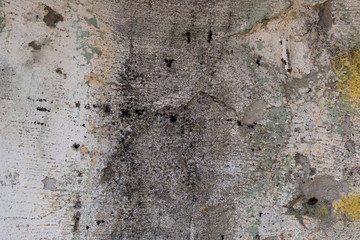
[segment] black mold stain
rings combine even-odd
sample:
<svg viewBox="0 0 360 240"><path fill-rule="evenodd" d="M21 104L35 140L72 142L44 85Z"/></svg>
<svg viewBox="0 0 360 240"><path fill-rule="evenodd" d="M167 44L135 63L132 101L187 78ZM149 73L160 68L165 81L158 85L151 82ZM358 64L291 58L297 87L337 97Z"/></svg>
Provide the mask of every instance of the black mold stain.
<svg viewBox="0 0 360 240"><path fill-rule="evenodd" d="M260 66L261 56L260 56L256 59L256 63L258 67Z"/></svg>
<svg viewBox="0 0 360 240"><path fill-rule="evenodd" d="M30 42L28 45L28 46L33 48L35 50L41 50L42 46L39 42L34 40L35 41Z"/></svg>
<svg viewBox="0 0 360 240"><path fill-rule="evenodd" d="M143 109L137 109L136 108L135 113L139 115L143 115L145 110Z"/></svg>
<svg viewBox="0 0 360 240"><path fill-rule="evenodd" d="M72 145L73 149L78 150L80 146L80 144L76 143L75 143Z"/></svg>
<svg viewBox="0 0 360 240"><path fill-rule="evenodd" d="M213 34L212 30L209 30L208 35L207 42L210 43L211 43Z"/></svg>
<svg viewBox="0 0 360 240"><path fill-rule="evenodd" d="M50 110L43 107L37 107L37 109L36 107L37 111L50 112Z"/></svg>
<svg viewBox="0 0 360 240"><path fill-rule="evenodd" d="M64 20L62 15L58 13L48 6L46 6L45 9L48 12L43 19L43 20L48 27L55 28L57 23Z"/></svg>
<svg viewBox="0 0 360 240"><path fill-rule="evenodd" d="M190 32L186 32L187 42L189 45L191 42L191 33Z"/></svg>
<svg viewBox="0 0 360 240"><path fill-rule="evenodd" d="M82 206L81 201L79 200L75 202L73 207L76 209L80 209Z"/></svg>
<svg viewBox="0 0 360 240"><path fill-rule="evenodd" d="M103 223L105 223L105 221L103 220L98 220L97 219L96 224L99 225Z"/></svg>
<svg viewBox="0 0 360 240"><path fill-rule="evenodd" d="M171 68L172 64L174 61L174 59L165 59L165 62L168 68Z"/></svg>
<svg viewBox="0 0 360 240"><path fill-rule="evenodd" d="M47 126L46 124L42 122L34 121L34 125L35 124L41 125L44 126L42 125Z"/></svg>
<svg viewBox="0 0 360 240"><path fill-rule="evenodd" d="M63 73L61 68L57 68L55 71L57 72L55 73L62 74Z"/></svg>
<svg viewBox="0 0 360 240"><path fill-rule="evenodd" d="M125 229L132 225L137 231L133 233L118 227L111 231L116 232L121 232L130 239L146 239L146 233L140 230L140 226L149 223L143 222L149 213L146 209L150 206L146 198L150 198L156 201L164 199L167 209L169 196L169 180L172 172L177 172L175 177L182 189L181 200L175 200L181 207L191 205L201 198L200 192L204 191L208 194L206 189L211 188L206 181L207 174L201 167L202 163L191 160L201 148L201 135L207 124L204 118L209 116L209 112L214 115L210 117L209 122L223 126L232 127L223 120L223 115L227 106L214 96L201 92L195 96L191 102L185 106L164 108L159 110L151 110L134 101L122 104L118 115L114 114L112 119L108 126L115 129L119 120L117 116L121 116L121 122L132 126L130 131L124 130L119 131L117 138L119 149L103 170L101 181L108 190L124 196L118 199L125 199L131 210L126 213L120 211L120 215L127 218ZM145 150L154 148L155 141L157 146L162 146L161 153L157 158L152 151ZM178 156L170 161L166 162L161 159L173 155ZM138 158L152 158L151 163L139 160ZM220 236L222 228L211 236ZM210 230L202 236L207 236L214 230ZM159 126L159 130L154 132L155 126ZM144 137L155 140L147 140L143 142ZM145 143L148 147L140 149ZM146 109L146 112L136 111ZM187 220L187 215L181 218ZM165 171L160 169L169 168Z"/></svg>
<svg viewBox="0 0 360 240"><path fill-rule="evenodd" d="M195 209L212 197L218 197L214 192L220 191L219 187L211 183L221 180L231 183L220 190L225 193L229 192L235 176L223 176L219 170L227 164L223 157L232 144L229 134L232 129L237 128L239 117L218 93L214 93L209 88L201 89L196 85L200 77L206 86L212 84L218 61L226 54L226 38L215 39L215 34L222 36L228 24L227 18L224 26L214 18L212 10L215 1L201 1L195 5L200 5L201 17L197 18L198 10L191 11L191 5L177 10L181 19L171 15L166 16L166 26L151 13L142 13L140 18L130 7L125 25L123 21L112 22L115 31L128 39L129 49L117 66L118 75L110 82L111 92L107 92L112 115L98 114L104 119L103 125L109 129L109 138L112 148L105 165L100 174L103 197L110 196L114 201L110 204L114 211L115 220L104 223L93 221L97 228L108 228L110 233L103 238L110 239L151 239L155 237L166 239L188 239L191 216L197 224L196 229L197 239L233 238L231 232L227 233L229 217L232 213L232 196L227 197L226 204L219 198L219 204L210 208L215 217L205 217L200 211L197 215ZM170 103L160 107L155 105L159 100L186 91L190 99L179 99L179 105ZM174 224L171 229L160 226L149 219L160 215L174 219ZM125 18L121 8L115 8L119 15L112 13L119 19ZM215 48L210 48L208 40L213 44L215 40L222 44ZM216 23L209 32L209 22ZM235 119L231 124L224 119ZM153 212L154 206L158 206L159 211ZM143 38L151 33L151 39ZM195 36L203 36L198 42ZM209 21L203 21L204 17L208 17Z"/></svg>
<svg viewBox="0 0 360 240"><path fill-rule="evenodd" d="M124 117L130 117L130 114L128 110L121 110L121 115Z"/></svg>
<svg viewBox="0 0 360 240"><path fill-rule="evenodd" d="M310 205L315 205L318 201L318 199L314 197L311 198L307 200L309 201L307 203Z"/></svg>
<svg viewBox="0 0 360 240"><path fill-rule="evenodd" d="M103 107L103 109L104 113L109 114L111 113L111 108L109 104L105 104Z"/></svg>
<svg viewBox="0 0 360 240"><path fill-rule="evenodd" d="M175 123L177 120L177 116L173 115L171 116L170 117L170 122Z"/></svg>
<svg viewBox="0 0 360 240"><path fill-rule="evenodd" d="M75 103L75 107L79 108L81 105L79 101Z"/></svg>

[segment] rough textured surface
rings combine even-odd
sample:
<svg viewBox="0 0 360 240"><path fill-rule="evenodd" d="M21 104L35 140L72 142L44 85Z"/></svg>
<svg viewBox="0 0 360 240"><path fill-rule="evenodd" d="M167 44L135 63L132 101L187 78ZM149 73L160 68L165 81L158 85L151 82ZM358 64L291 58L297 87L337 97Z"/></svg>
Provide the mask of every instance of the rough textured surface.
<svg viewBox="0 0 360 240"><path fill-rule="evenodd" d="M358 2L353 0L269 0L174 1L132 0L48 0L0 0L0 146L1 167L0 172L0 239L268 239L359 239L360 203L360 168L358 163L360 78L360 50Z"/></svg>

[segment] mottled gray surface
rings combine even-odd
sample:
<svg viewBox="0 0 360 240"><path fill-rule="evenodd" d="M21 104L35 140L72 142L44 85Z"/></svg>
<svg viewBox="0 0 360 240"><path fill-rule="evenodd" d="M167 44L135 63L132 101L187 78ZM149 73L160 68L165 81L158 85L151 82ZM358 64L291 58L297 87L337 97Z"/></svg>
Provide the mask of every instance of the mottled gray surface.
<svg viewBox="0 0 360 240"><path fill-rule="evenodd" d="M130 0L0 1L0 37L3 44L0 48L1 143L4 166L0 171L0 185L2 193L0 239L257 239L355 239L359 237L360 204L347 204L347 195L357 199L360 176L357 146L360 138L358 76L357 70L359 46L357 1L222 0L178 1Z"/></svg>

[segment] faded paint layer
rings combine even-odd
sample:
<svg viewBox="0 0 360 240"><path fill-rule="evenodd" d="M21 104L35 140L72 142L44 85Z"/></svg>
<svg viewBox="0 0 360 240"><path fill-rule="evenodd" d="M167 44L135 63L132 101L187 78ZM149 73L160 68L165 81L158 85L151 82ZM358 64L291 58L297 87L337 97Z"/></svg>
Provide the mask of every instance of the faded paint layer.
<svg viewBox="0 0 360 240"><path fill-rule="evenodd" d="M2 167L0 171L0 239L268 239L358 239L360 220L359 199L360 175L358 143L360 139L359 99L360 89L359 15L356 1L316 0L197 1L71 0L62 1L20 0L0 2L0 120L0 139Z"/></svg>

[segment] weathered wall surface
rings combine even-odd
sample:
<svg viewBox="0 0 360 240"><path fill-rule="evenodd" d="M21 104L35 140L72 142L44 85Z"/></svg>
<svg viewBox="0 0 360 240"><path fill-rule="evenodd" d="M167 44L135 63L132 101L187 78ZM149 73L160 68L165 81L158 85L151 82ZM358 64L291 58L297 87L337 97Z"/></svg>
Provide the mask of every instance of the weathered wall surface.
<svg viewBox="0 0 360 240"><path fill-rule="evenodd" d="M360 122L360 73L359 2L355 0L223 0L219 1L91 0L0 0L0 161L0 239L267 239L359 239L360 203L360 172L358 147Z"/></svg>

